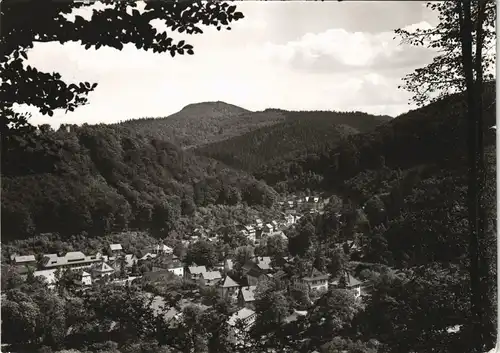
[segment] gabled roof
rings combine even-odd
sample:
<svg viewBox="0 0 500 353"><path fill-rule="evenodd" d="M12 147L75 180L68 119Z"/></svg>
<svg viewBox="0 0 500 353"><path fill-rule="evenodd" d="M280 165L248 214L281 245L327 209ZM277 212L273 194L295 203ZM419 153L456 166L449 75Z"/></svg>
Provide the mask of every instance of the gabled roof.
<svg viewBox="0 0 500 353"><path fill-rule="evenodd" d="M256 257L256 260L255 258L258 267L263 270L269 270L270 268L271 258L266 256L267 257Z"/></svg>
<svg viewBox="0 0 500 353"><path fill-rule="evenodd" d="M113 251L122 250L122 245L120 244L110 244L110 249Z"/></svg>
<svg viewBox="0 0 500 353"><path fill-rule="evenodd" d="M208 280L212 280L221 279L222 277L219 271L207 271L209 272L204 272L201 274L203 279Z"/></svg>
<svg viewBox="0 0 500 353"><path fill-rule="evenodd" d="M92 270L95 272L103 273L108 272L113 272L114 270L113 268L106 263L104 262L101 263Z"/></svg>
<svg viewBox="0 0 500 353"><path fill-rule="evenodd" d="M247 276L248 276L256 278L260 278L258 277L265 275L264 271L257 267L253 267L247 272Z"/></svg>
<svg viewBox="0 0 500 353"><path fill-rule="evenodd" d="M252 310L247 308L243 308L233 314L228 320L228 324L232 326L235 326L239 319L240 320L244 320L250 317L256 313Z"/></svg>
<svg viewBox="0 0 500 353"><path fill-rule="evenodd" d="M359 285L363 284L362 283L361 281L354 277L349 274L347 274L347 287L353 287Z"/></svg>
<svg viewBox="0 0 500 353"><path fill-rule="evenodd" d="M72 264L74 265L78 264L85 265L101 261L95 256L86 256L81 252L69 252L64 256L58 257L57 254L45 254L43 258L42 262L45 267L52 267L63 266L68 264Z"/></svg>
<svg viewBox="0 0 500 353"><path fill-rule="evenodd" d="M31 262L35 262L36 260L35 256L33 255L25 255L23 256L16 256L14 259L15 263L19 264L22 263Z"/></svg>
<svg viewBox="0 0 500 353"><path fill-rule="evenodd" d="M124 259L126 263L127 266L132 266L134 262L138 260L136 256L133 254L126 254L124 257Z"/></svg>
<svg viewBox="0 0 500 353"><path fill-rule="evenodd" d="M326 280L330 277L328 276L330 275L324 274L316 269L317 268L313 268L309 275L304 277L303 278L304 281L322 280Z"/></svg>
<svg viewBox="0 0 500 353"><path fill-rule="evenodd" d="M258 286L249 286L245 287L242 287L241 289L241 293L245 302L250 302L255 301L255 291L257 287Z"/></svg>
<svg viewBox="0 0 500 353"><path fill-rule="evenodd" d="M229 288L240 287L240 285L230 277L228 276L226 276L222 285L222 288Z"/></svg>
<svg viewBox="0 0 500 353"><path fill-rule="evenodd" d="M151 258L155 258L158 256L155 254L147 253L141 257L140 260L145 260Z"/></svg>
<svg viewBox="0 0 500 353"><path fill-rule="evenodd" d="M173 252L173 248L172 248L166 245L162 244L161 245L157 245L156 248L157 251L169 252Z"/></svg>
<svg viewBox="0 0 500 353"><path fill-rule="evenodd" d="M192 266L187 268L191 274L202 274L207 272L207 271L205 266Z"/></svg>
<svg viewBox="0 0 500 353"><path fill-rule="evenodd" d="M79 251L74 251L76 252L67 252L65 256L64 256L65 258L68 262L79 261L85 260L86 257L84 253Z"/></svg>

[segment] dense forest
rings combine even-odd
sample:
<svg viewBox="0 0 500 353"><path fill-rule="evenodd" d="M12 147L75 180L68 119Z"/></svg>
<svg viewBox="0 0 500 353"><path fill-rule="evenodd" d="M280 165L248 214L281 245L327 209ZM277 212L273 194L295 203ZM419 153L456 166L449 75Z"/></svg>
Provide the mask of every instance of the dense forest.
<svg viewBox="0 0 500 353"><path fill-rule="evenodd" d="M195 152L221 161L229 165L249 171L253 171L272 161L282 159L284 155L288 155L292 153L310 153L332 149L343 139L352 134L373 130L377 125L391 119L386 116L375 116L360 112L351 112L306 111L302 112L286 112L286 121L269 127L264 127L244 135L200 147Z"/></svg>
<svg viewBox="0 0 500 353"><path fill-rule="evenodd" d="M126 120L118 125L132 129L146 136L161 140L169 141L185 148L193 147L222 140L247 133L261 127L275 124L285 119L283 112L278 110L268 110L261 112L252 112L242 108L222 102L206 102L202 103L192 104L185 107L180 111L165 118L147 118Z"/></svg>
<svg viewBox="0 0 500 353"><path fill-rule="evenodd" d="M234 105L218 101L192 104L185 107L180 111L165 118L147 118L126 120L117 125L132 129L145 136L161 140L169 141L184 148L194 148L210 144L215 144L207 149L207 153L219 157L217 150L245 145L248 138L261 140L267 137L258 137L262 134L266 134L266 127L271 129L270 135L280 132L272 128L290 130L290 145L279 152L288 152L297 149L296 145L302 142L309 143L316 137L309 134L303 136L297 135L296 128L305 126L307 121L330 125L346 125L362 132L370 131L379 123L389 120L389 116L373 116L362 112L344 113L325 111L287 111L279 109L267 109L263 111L253 112ZM240 141L239 136L245 136ZM225 155L220 157L225 160ZM253 136L254 130L257 135ZM234 143L231 138L235 138ZM223 142L219 146L218 142ZM230 152L239 153L231 150Z"/></svg>
<svg viewBox="0 0 500 353"><path fill-rule="evenodd" d="M340 192L345 181L355 177L362 178L376 170L385 169L408 169L425 165L434 165L442 169L464 167L466 163L466 142L467 130L465 118L466 105L463 94L454 94L421 108L407 112L367 133L351 135L336 148L310 153L301 152L289 155L263 166L254 172L255 178L262 179L279 190L292 190L315 186ZM489 127L495 125L495 83L490 82L484 89L485 134L486 144L492 144L495 140L494 130Z"/></svg>
<svg viewBox="0 0 500 353"><path fill-rule="evenodd" d="M198 206L218 204L234 205L241 202L251 205L272 205L277 195L272 188L248 175L225 166L219 162L187 153L169 142L146 138L126 128L103 125L92 126L71 127L69 132L64 126L57 131L52 130L47 126L42 126L33 134L28 134L11 140L4 150L2 161L2 239L17 238L47 232L57 232L70 235L84 231L90 234L99 235L128 228L170 230L172 223L182 215L191 215Z"/></svg>

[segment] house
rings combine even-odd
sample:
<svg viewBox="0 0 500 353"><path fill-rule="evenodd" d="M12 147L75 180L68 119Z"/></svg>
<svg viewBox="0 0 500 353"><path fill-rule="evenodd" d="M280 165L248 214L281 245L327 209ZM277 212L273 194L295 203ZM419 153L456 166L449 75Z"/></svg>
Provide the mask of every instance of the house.
<svg viewBox="0 0 500 353"><path fill-rule="evenodd" d="M146 253L146 254L139 258L139 260L143 261L156 258L157 256L157 254L150 253Z"/></svg>
<svg viewBox="0 0 500 353"><path fill-rule="evenodd" d="M55 273L58 269L50 269L48 270L44 270L36 271L35 270L33 274L35 278L42 278L48 285L49 290L54 288L57 281L56 278Z"/></svg>
<svg viewBox="0 0 500 353"><path fill-rule="evenodd" d="M328 290L328 283L329 275L321 273L321 272L314 268L313 268L309 275L302 278L302 283L306 284L310 290L324 291Z"/></svg>
<svg viewBox="0 0 500 353"><path fill-rule="evenodd" d="M256 317L256 313L252 310L247 308L243 308L233 314L228 320L227 322L231 327L236 328L238 327L236 326L241 326L243 330L247 330L252 326L255 321Z"/></svg>
<svg viewBox="0 0 500 353"><path fill-rule="evenodd" d="M194 265L187 268L187 269L185 272L185 276L187 279L196 280L201 279L203 273L207 272L207 270L205 266L198 266Z"/></svg>
<svg viewBox="0 0 500 353"><path fill-rule="evenodd" d="M183 278L185 275L183 262L182 264L181 260L177 256L173 254L165 255L156 258L153 264L152 271L154 272L158 271L167 270L172 273L179 277Z"/></svg>
<svg viewBox="0 0 500 353"><path fill-rule="evenodd" d="M226 276L221 286L221 291L222 297L230 297L237 296L238 294L238 290L240 287L240 285L230 277Z"/></svg>
<svg viewBox="0 0 500 353"><path fill-rule="evenodd" d="M308 311L302 311L294 310L294 312L290 315L284 319L285 324L286 323L290 323L296 321L299 317L303 317L307 316Z"/></svg>
<svg viewBox="0 0 500 353"><path fill-rule="evenodd" d="M174 261L170 266L168 269L168 270L177 276L183 278L184 276L184 266L180 261L178 262Z"/></svg>
<svg viewBox="0 0 500 353"><path fill-rule="evenodd" d="M365 287L365 283L356 278L351 275L346 271L343 274L333 281L332 280L332 285L340 287L344 287L353 291L356 298L359 298L362 294L363 296L363 287ZM342 277L342 282L344 283L341 283L341 279Z"/></svg>
<svg viewBox="0 0 500 353"><path fill-rule="evenodd" d="M110 247L109 245L112 254L115 255L121 254L122 250L123 252L122 245L120 244L110 244Z"/></svg>
<svg viewBox="0 0 500 353"><path fill-rule="evenodd" d="M97 263L102 262L102 257L97 258L97 255L86 256L84 253L77 251L75 252L68 252L63 256L59 256L56 254L50 254L44 255L41 264L44 269L63 268L71 268L75 269L80 268L88 268Z"/></svg>
<svg viewBox="0 0 500 353"><path fill-rule="evenodd" d="M256 285L250 285L252 286L241 287L241 288L238 294L238 304L239 306L249 308L253 308L255 300L255 291L257 287Z"/></svg>
<svg viewBox="0 0 500 353"><path fill-rule="evenodd" d="M259 269L265 272L265 273L269 273L272 269L270 263L271 265L271 258L267 256L263 257L255 257L255 263Z"/></svg>
<svg viewBox="0 0 500 353"><path fill-rule="evenodd" d="M37 262L35 255L26 255L22 256L15 256L13 259L14 265L18 266L22 266L29 265L36 266Z"/></svg>
<svg viewBox="0 0 500 353"><path fill-rule="evenodd" d="M288 226L292 225L296 223L296 220L294 215L289 214L285 216L286 225Z"/></svg>
<svg viewBox="0 0 500 353"><path fill-rule="evenodd" d="M226 273L232 271L234 266L233 262L234 261L230 259L226 259L224 262L224 270Z"/></svg>
<svg viewBox="0 0 500 353"><path fill-rule="evenodd" d="M263 227L263 221L260 219L256 219L257 228L260 229Z"/></svg>
<svg viewBox="0 0 500 353"><path fill-rule="evenodd" d="M94 276L99 278L108 276L114 273L115 271L111 266L104 262L103 262L92 269L92 272Z"/></svg>
<svg viewBox="0 0 500 353"><path fill-rule="evenodd" d="M255 242L256 238L256 230L253 226L249 225L246 226L245 225L242 231L243 235L252 242Z"/></svg>
<svg viewBox="0 0 500 353"><path fill-rule="evenodd" d="M157 245L154 250L156 254L172 254L174 249L166 245L162 244L161 245Z"/></svg>
<svg viewBox="0 0 500 353"><path fill-rule="evenodd" d="M127 268L131 268L134 264L138 262L138 258L133 254L127 254L124 256L125 266Z"/></svg>
<svg viewBox="0 0 500 353"><path fill-rule="evenodd" d="M92 281L91 274L87 272L83 271L82 272L77 274L77 278L74 281L75 284L83 286L88 286L92 285Z"/></svg>
<svg viewBox="0 0 500 353"><path fill-rule="evenodd" d="M269 234L273 232L274 231L274 227L269 223L267 224L263 227L263 233L265 234Z"/></svg>
<svg viewBox="0 0 500 353"><path fill-rule="evenodd" d="M275 220L274 219L271 223L271 224L273 227L274 231L277 231L279 229L279 225L277 221Z"/></svg>
<svg viewBox="0 0 500 353"><path fill-rule="evenodd" d="M201 273L201 279L205 286L213 286L220 282L222 278L222 277L219 271L209 271Z"/></svg>

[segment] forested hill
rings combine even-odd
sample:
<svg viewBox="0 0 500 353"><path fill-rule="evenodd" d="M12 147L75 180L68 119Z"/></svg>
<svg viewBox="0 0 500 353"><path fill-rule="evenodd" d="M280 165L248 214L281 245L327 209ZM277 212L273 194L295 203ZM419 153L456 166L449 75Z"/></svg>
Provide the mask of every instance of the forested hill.
<svg viewBox="0 0 500 353"><path fill-rule="evenodd" d="M407 169L422 165L438 165L442 168L449 169L466 165L467 144L466 107L464 95L456 94L424 107L407 112L367 133L351 135L337 147L322 151L285 156L259 168L254 174L259 179L263 179L269 184L279 188L302 189L314 187L329 188L342 186L343 182L361 173L385 168L392 169ZM494 131L490 127L495 125L495 88L494 83L485 86L484 97L485 127L487 143L495 143Z"/></svg>
<svg viewBox="0 0 500 353"><path fill-rule="evenodd" d="M149 137L172 142L185 148L193 147L222 140L247 133L260 127L271 125L284 120L284 112L276 111L252 112L237 106L221 102L205 102L186 106L179 112L164 118L148 118L129 120L119 124L124 127L130 128L137 132Z"/></svg>
<svg viewBox="0 0 500 353"><path fill-rule="evenodd" d="M331 149L347 136L361 132L371 131L377 126L391 119L387 116L374 116L366 113L358 112L305 111L304 111L287 112L285 121L272 126L261 128L241 136L200 147L196 151L196 153L219 160L229 165L249 171L252 171L275 159L279 159L290 153L315 153Z"/></svg>
<svg viewBox="0 0 500 353"><path fill-rule="evenodd" d="M275 192L265 184L244 173L231 169L216 161L192 155L170 143L141 136L130 129L106 125L73 127L70 132L64 129L53 131L46 127L34 134L11 140L8 146L4 146L2 158L2 239L19 238L42 232L58 232L64 234L74 234L85 231L96 236L114 230L121 230L127 227L138 228L151 228L166 233L181 214L190 215L197 206L220 203L234 204L242 200L250 204L271 204L276 196Z"/></svg>
<svg viewBox="0 0 500 353"><path fill-rule="evenodd" d="M255 130L285 122L291 122L307 120L318 122L327 121L333 124L344 124L363 132L371 130L381 122L384 122L392 118L385 116L374 116L364 113L340 113L328 111L288 111L280 109L267 109L263 111L253 112L227 103L219 102L207 102L188 105L178 112L165 118L148 118L128 120L119 124L120 126L132 129L137 132L149 137L172 142L184 148L193 148L222 141L249 133Z"/></svg>

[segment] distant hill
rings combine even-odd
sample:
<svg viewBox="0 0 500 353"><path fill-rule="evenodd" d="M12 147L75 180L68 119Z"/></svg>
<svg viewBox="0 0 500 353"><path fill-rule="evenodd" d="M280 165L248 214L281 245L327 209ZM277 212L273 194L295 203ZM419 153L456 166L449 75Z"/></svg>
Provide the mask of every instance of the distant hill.
<svg viewBox="0 0 500 353"><path fill-rule="evenodd" d="M388 121L392 117L384 116L375 116L360 112L340 112L318 111L289 112L281 111L286 117L285 121L255 130L246 134L219 142L202 146L196 149L196 153L219 160L231 166L249 171L253 171L265 164L291 153L311 153L330 149L337 145L340 141L350 135L372 130L381 123Z"/></svg>
<svg viewBox="0 0 500 353"><path fill-rule="evenodd" d="M139 133L149 137L172 142L185 148L194 147L241 135L261 127L271 125L284 120L283 112L279 111L252 112L234 105L218 101L219 102L207 102L187 105L181 111L164 118L148 118L128 120L119 124L123 127L130 128Z"/></svg>
<svg viewBox="0 0 500 353"><path fill-rule="evenodd" d="M69 235L86 232L90 235L102 235L112 231L120 231L128 228L143 229L155 229L162 232L168 232L181 214L190 215L199 206L215 204L234 204L243 201L250 205L271 205L276 195L274 190L245 173L228 167L219 162L191 154L168 142L139 135L130 129L102 124L93 126L73 127L69 133L63 128L58 131L46 130L10 142L8 146L3 146L2 167L2 239L17 239L38 233L53 232Z"/></svg>
<svg viewBox="0 0 500 353"><path fill-rule="evenodd" d="M362 172L379 169L382 165L394 169L406 169L421 165L439 164L448 168L466 163L467 139L467 129L465 117L466 107L463 94L454 94L427 106L407 112L369 132L352 135L336 147L311 153L306 151L274 160L253 172L257 178L266 180L270 185L285 184L293 189L311 187L311 174L317 180L323 179L322 187L330 188L336 186ZM495 124L495 86L492 84L485 87L484 96L485 126L488 144L494 143L494 130L489 128Z"/></svg>

